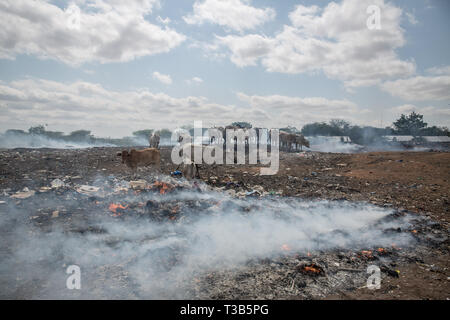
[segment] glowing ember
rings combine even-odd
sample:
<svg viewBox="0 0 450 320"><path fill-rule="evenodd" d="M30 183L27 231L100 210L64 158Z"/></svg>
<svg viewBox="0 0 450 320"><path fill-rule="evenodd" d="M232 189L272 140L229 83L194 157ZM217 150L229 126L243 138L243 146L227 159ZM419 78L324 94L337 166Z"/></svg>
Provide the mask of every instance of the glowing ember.
<svg viewBox="0 0 450 320"><path fill-rule="evenodd" d="M123 206L120 204L111 203L109 207L109 210L114 213L117 213L117 209L126 209L128 208L128 204L127 206Z"/></svg>
<svg viewBox="0 0 450 320"><path fill-rule="evenodd" d="M157 188L159 188L160 192L161 196L162 195L171 190L173 187L163 182L156 181L153 186Z"/></svg>
<svg viewBox="0 0 450 320"><path fill-rule="evenodd" d="M374 258L372 254L373 252L369 250L362 250L361 253L361 255L365 257L367 259L372 259Z"/></svg>
<svg viewBox="0 0 450 320"><path fill-rule="evenodd" d="M287 244L283 244L281 247L282 250L285 251L290 251L291 249Z"/></svg>
<svg viewBox="0 0 450 320"><path fill-rule="evenodd" d="M324 272L323 268L318 265L314 263L310 264L301 266L299 271L305 274L314 275L316 276L321 274Z"/></svg>
<svg viewBox="0 0 450 320"><path fill-rule="evenodd" d="M307 266L303 268L305 269L304 270L308 272L309 270L309 272L320 273L320 270L314 267Z"/></svg>

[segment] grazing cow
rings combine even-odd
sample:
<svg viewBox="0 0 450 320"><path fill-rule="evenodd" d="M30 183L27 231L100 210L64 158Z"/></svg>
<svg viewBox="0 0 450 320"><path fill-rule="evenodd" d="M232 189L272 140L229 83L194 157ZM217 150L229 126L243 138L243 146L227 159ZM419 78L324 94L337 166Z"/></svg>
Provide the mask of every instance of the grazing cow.
<svg viewBox="0 0 450 320"><path fill-rule="evenodd" d="M296 136L293 134L287 132L281 131L279 133L280 146L282 149L283 147L285 151L290 152L292 148L292 144L296 142Z"/></svg>
<svg viewBox="0 0 450 320"><path fill-rule="evenodd" d="M160 137L159 133L158 132L154 132L150 137L149 140L150 148L152 148L159 149Z"/></svg>
<svg viewBox="0 0 450 320"><path fill-rule="evenodd" d="M184 149L182 158L183 158L183 160L182 164L180 164L179 168L185 178L190 180L191 179L195 179L200 178L200 175L197 164L195 164L194 159L195 150L199 151L203 153L203 146L201 145L196 145L189 143L183 147L188 149L185 149ZM189 149L189 145L190 147L190 156L186 153L184 151Z"/></svg>
<svg viewBox="0 0 450 320"><path fill-rule="evenodd" d="M138 150L132 149L129 153L126 149L117 155L122 157L122 163L135 170L140 166L147 166L154 165L158 170L160 167L160 151L155 148L146 148L148 149Z"/></svg>
<svg viewBox="0 0 450 320"><path fill-rule="evenodd" d="M310 144L308 140L301 134L300 135L296 135L295 143L296 147L297 151L298 150L298 146L300 146L300 150L302 150L302 146L310 147Z"/></svg>
<svg viewBox="0 0 450 320"><path fill-rule="evenodd" d="M280 141L280 145L285 151L290 152L291 152L293 143L295 147L295 151L298 150L298 146L302 151L302 146L310 147L309 141L306 140L303 135L299 134L294 134L282 131L280 131L279 136Z"/></svg>
<svg viewBox="0 0 450 320"><path fill-rule="evenodd" d="M184 177L189 180L194 179L200 178L200 174L198 169L198 165L192 162L193 163L186 163L182 164L181 171L182 172Z"/></svg>

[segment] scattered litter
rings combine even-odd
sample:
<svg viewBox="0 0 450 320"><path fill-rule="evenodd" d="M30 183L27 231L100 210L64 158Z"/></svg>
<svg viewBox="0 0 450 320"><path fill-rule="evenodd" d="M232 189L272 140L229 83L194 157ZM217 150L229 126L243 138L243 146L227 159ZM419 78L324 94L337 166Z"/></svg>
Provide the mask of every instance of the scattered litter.
<svg viewBox="0 0 450 320"><path fill-rule="evenodd" d="M254 190L248 192L244 195L249 196L261 196L261 195L258 191Z"/></svg>
<svg viewBox="0 0 450 320"><path fill-rule="evenodd" d="M51 183L51 187L53 188L57 188L64 187L65 185L65 183L61 180L57 178L58 179L54 179Z"/></svg>
<svg viewBox="0 0 450 320"><path fill-rule="evenodd" d="M23 189L23 191L16 192L15 194L11 196L11 198L18 199L25 199L30 197L34 195L36 191L30 190L26 187Z"/></svg>
<svg viewBox="0 0 450 320"><path fill-rule="evenodd" d="M152 189L157 190L159 190L160 194L162 195L166 193L171 191L174 187L173 185L163 182L158 181L153 184Z"/></svg>
<svg viewBox="0 0 450 320"><path fill-rule="evenodd" d="M399 278L400 272L399 270L395 270L385 265L384 265L380 267L381 271L386 273L387 274L392 277Z"/></svg>
<svg viewBox="0 0 450 320"><path fill-rule="evenodd" d="M42 187L38 190L40 193L43 193L51 191L53 189L50 187L44 187L46 186Z"/></svg>
<svg viewBox="0 0 450 320"><path fill-rule="evenodd" d="M173 176L182 176L182 172L178 170L177 170L173 172L171 172L172 177Z"/></svg>
<svg viewBox="0 0 450 320"><path fill-rule="evenodd" d="M142 190L146 189L147 185L147 182L144 180L138 180L134 181L130 181L129 184L131 189L136 190Z"/></svg>
<svg viewBox="0 0 450 320"><path fill-rule="evenodd" d="M96 194L99 190L100 188L98 187L86 185L81 185L75 190L79 193L91 196Z"/></svg>

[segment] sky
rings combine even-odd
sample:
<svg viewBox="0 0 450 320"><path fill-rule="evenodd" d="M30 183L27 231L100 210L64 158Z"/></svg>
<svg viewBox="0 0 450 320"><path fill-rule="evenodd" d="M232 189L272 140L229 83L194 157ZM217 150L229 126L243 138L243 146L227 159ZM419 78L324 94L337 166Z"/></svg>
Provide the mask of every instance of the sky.
<svg viewBox="0 0 450 320"><path fill-rule="evenodd" d="M121 137L143 129L175 128L202 120L204 127L225 125L235 121L247 121L258 127L273 128L289 126L300 128L306 123L343 119L358 125L388 126L403 113L420 112L429 125L450 126L450 0L344 0L340 1L260 0L77 0L73 1L17 0L1 0L0 8L0 131L14 128L27 130L30 126L45 124L48 130L67 132L86 128L98 137Z"/></svg>

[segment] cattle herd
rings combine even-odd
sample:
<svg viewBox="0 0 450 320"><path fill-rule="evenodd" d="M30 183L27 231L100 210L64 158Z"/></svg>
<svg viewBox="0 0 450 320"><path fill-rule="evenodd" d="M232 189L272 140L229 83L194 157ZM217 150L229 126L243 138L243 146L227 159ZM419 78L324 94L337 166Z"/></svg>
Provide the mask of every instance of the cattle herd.
<svg viewBox="0 0 450 320"><path fill-rule="evenodd" d="M132 149L131 151L124 150L120 153L116 154L122 158L122 163L134 170L142 166L151 166L159 171L161 158L159 147L160 147L160 135L157 131L149 136L149 142L150 148L139 150ZM279 146L281 150L288 152L302 150L302 146L310 147L310 145L303 135L299 134L290 133L283 131L279 131ZM222 133L225 148L227 141L227 131L232 130L237 130L242 128L235 126L218 127L217 129ZM193 172L192 163L186 168L186 177L195 176ZM220 143L215 137L211 137L210 142L211 144ZM230 144L234 142L235 147L238 143L236 135L234 138L230 140ZM255 127L256 137L259 137L259 132L261 129ZM249 144L248 137L245 140L245 144ZM268 138L268 144L271 138L269 133ZM256 141L257 145L259 146L260 141Z"/></svg>

